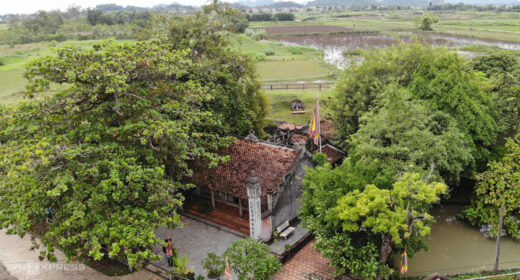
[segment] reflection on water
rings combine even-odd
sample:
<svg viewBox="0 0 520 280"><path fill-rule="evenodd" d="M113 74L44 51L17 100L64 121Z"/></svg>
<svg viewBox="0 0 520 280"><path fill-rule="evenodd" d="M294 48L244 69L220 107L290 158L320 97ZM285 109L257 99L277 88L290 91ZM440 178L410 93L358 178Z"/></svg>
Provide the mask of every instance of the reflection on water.
<svg viewBox="0 0 520 280"><path fill-rule="evenodd" d="M465 272L476 272L482 270L492 270L495 258L496 240L487 239L480 233L478 229L469 226L463 222L456 219L456 215L462 210L463 206L445 205L433 210L432 213L438 222L433 226L431 233L427 239L429 249L427 252L423 251L418 252L414 257L409 259L408 270L408 276L426 275L438 272L443 274ZM500 269L512 268L516 268L520 267L520 242L507 238L503 238L500 254Z"/></svg>

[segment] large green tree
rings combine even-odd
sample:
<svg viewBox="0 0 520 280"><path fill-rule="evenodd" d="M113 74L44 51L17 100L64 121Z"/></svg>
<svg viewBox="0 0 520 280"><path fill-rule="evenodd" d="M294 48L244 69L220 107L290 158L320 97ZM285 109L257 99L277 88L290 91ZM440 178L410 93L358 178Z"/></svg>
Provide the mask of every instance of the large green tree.
<svg viewBox="0 0 520 280"><path fill-rule="evenodd" d="M229 133L240 135L244 135L253 130L261 137L265 136L263 129L267 124L265 119L269 102L260 90L260 84L256 79L255 67L251 58L229 48L230 42L230 33L235 31L233 25L229 23L228 13L235 13L234 9L216 2L198 13L175 24L170 29L168 39L176 49L191 49L190 56L194 63L191 79L200 81L202 85L210 89L214 98L209 102L205 104L216 114L223 117L229 125Z"/></svg>
<svg viewBox="0 0 520 280"><path fill-rule="evenodd" d="M408 90L414 100L424 100L427 107L431 108L433 112L439 111L448 115L455 123L457 127L463 134L470 146L473 157L478 164L484 164L489 156L489 147L495 143L498 131L498 127L495 120L497 116L492 98L482 90L483 85L482 77L466 67L463 59L443 48L437 48L427 45L402 43L385 49L368 51L364 53L364 61L360 65L354 66L346 70L338 82L331 104L331 111L333 119L338 126L337 134L343 145L348 148L353 134L357 132L360 127L360 118L366 113L372 111L377 112L382 104L383 93L390 87L395 87ZM467 168L469 172L474 171L474 167Z"/></svg>
<svg viewBox="0 0 520 280"><path fill-rule="evenodd" d="M222 98L215 88L226 87L225 81L243 78L238 74L218 80L219 72L198 73L203 67L195 60L190 49L178 49L176 45L165 41L156 40L121 44L106 42L89 49L70 47L59 49L55 56L42 57L28 65L25 75L29 80L28 92L34 99L19 106L2 110L0 118L0 206L0 226L9 232L23 235L30 232L37 233L51 253L55 247L61 248L69 259L91 257L97 260L107 257L128 261L131 267L137 267L145 261L159 258L151 250L159 241L154 234L154 229L160 226L174 227L180 222L176 211L184 200L178 191L186 187L179 180L190 172L186 161L195 158L207 159L215 164L221 159L211 152L232 142L232 138L226 136L226 132L235 131L234 125L252 129L252 121L245 124L228 122L225 115L215 109L215 100ZM50 96L40 94L52 83L61 84L61 91ZM207 79L216 80L209 85ZM238 97L243 91L233 93ZM250 99L255 98L252 90Z"/></svg>
<svg viewBox="0 0 520 280"><path fill-rule="evenodd" d="M310 177L306 177L303 204L302 218L305 225L311 229L316 237L315 248L326 256L335 268L335 274L340 275L348 274L357 277L372 279L386 277L392 273L393 268L388 265L389 257L394 250L402 250L406 244L410 256L425 246L423 240L429 233L434 220L427 212L431 205L439 201L440 195L446 193L448 187L441 183L426 183L420 179L420 174L414 173L406 173L395 183L390 190L378 188L374 185L368 185L361 189L346 190L340 186L320 183L314 179L322 176L323 171L330 170L328 164L310 172Z"/></svg>
<svg viewBox="0 0 520 280"><path fill-rule="evenodd" d="M435 111L427 106L426 102L422 100L412 100L407 90L390 88L384 94L381 100L381 108L376 112L368 112L360 118L360 129L352 136L348 159L358 174L362 174L367 181L383 188L390 188L401 173L406 172L416 172L431 180L451 182L458 182L459 176L466 166L473 161L469 144L449 115L440 111Z"/></svg>
<svg viewBox="0 0 520 280"><path fill-rule="evenodd" d="M520 203L520 141L517 137L506 142L506 153L500 161L491 162L487 171L477 175L477 185L475 191L476 196L472 202L471 206L464 210L465 215L473 225L492 225L490 232L491 236L497 236L499 220L499 208L504 205L504 226L506 233L515 238L520 238Z"/></svg>
<svg viewBox="0 0 520 280"><path fill-rule="evenodd" d="M490 90L500 113L500 117L498 120L502 134L509 136L517 134L520 130L520 62L515 55L503 52L497 52L481 56L476 57L471 60L470 65L474 70L483 72L490 80L491 84Z"/></svg>

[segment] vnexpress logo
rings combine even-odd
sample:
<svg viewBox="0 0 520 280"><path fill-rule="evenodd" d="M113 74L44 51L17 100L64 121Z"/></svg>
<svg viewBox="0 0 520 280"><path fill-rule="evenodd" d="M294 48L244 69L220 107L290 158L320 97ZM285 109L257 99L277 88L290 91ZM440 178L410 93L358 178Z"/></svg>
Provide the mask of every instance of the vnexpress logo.
<svg viewBox="0 0 520 280"><path fill-rule="evenodd" d="M31 275L36 275L40 273L40 262L38 261L27 261L26 266L26 274Z"/></svg>

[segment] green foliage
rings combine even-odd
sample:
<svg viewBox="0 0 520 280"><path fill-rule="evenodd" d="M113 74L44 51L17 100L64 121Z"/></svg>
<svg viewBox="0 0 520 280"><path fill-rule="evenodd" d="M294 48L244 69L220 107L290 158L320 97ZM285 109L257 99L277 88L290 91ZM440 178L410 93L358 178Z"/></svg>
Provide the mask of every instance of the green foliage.
<svg viewBox="0 0 520 280"><path fill-rule="evenodd" d="M319 152L317 152L313 157L313 161L315 162L317 166L322 166L326 164L327 162L327 155L323 153Z"/></svg>
<svg viewBox="0 0 520 280"><path fill-rule="evenodd" d="M264 61L266 60L266 56L265 53L261 52L263 53L258 53L255 57L257 61Z"/></svg>
<svg viewBox="0 0 520 280"><path fill-rule="evenodd" d="M368 112L377 112L384 103L382 99L389 87L406 90L411 96L413 100L425 100L424 106L430 109L435 114L439 111L449 116L450 121L454 121L457 127L464 135L465 140L470 146L472 155L479 166L483 166L490 155L489 148L495 142L498 130L495 120L497 116L490 96L480 88L484 86L483 78L471 70L465 69L464 60L442 48L434 48L428 45L402 43L389 48L364 52L364 59L363 63L345 70L336 87L331 105L333 119L338 126L337 133L344 147L349 147L352 135L359 130L361 117ZM470 173L476 169L473 165L466 169Z"/></svg>
<svg viewBox="0 0 520 280"><path fill-rule="evenodd" d="M520 78L520 63L518 59L515 55L503 52L494 52L483 56L478 56L471 60L470 65L474 70L483 72L491 81L491 93L497 105L500 115L498 120L502 133L506 135L514 135L520 131L520 84L517 83Z"/></svg>
<svg viewBox="0 0 520 280"><path fill-rule="evenodd" d="M464 210L465 215L473 225L494 225L489 233L493 236L497 235L499 219L499 208L504 205L504 226L506 233L515 238L520 238L520 226L518 222L520 219L520 215L518 211L518 201L520 201L520 145L518 135L515 139L508 139L506 146L506 153L500 161L491 162L487 171L477 175L476 197L472 202L471 206Z"/></svg>
<svg viewBox="0 0 520 280"><path fill-rule="evenodd" d="M438 202L440 194L446 194L447 186L440 183L432 183L428 184L422 181L417 173L405 173L398 181L394 183L391 190L381 189L374 185L360 186L345 185L341 182L348 182L348 174L342 173L336 169L330 169L330 164L318 168L305 178L302 217L304 223L316 236L315 248L327 257L335 268L335 275L350 274L359 277L372 279L385 277L392 273L392 268L388 266L389 257L393 250L402 250L407 245L410 256L425 246L423 240L429 233L434 220L427 212L431 204Z"/></svg>
<svg viewBox="0 0 520 280"><path fill-rule="evenodd" d="M420 18L418 19L419 23L419 28L424 31L431 31L433 30L432 26L434 23L438 23L439 19L438 17L430 14L425 14Z"/></svg>
<svg viewBox="0 0 520 280"><path fill-rule="evenodd" d="M187 187L178 181L190 172L187 167L187 159L202 158L216 163L222 159L210 152L232 142L221 133L228 130L220 114L210 110L214 92L192 73L197 67L188 50L176 50L173 44L157 41L148 41L118 45L106 43L96 45L91 49L68 47L58 50L55 56L44 57L29 64L24 77L29 78L28 93L33 97L53 83L64 84L65 89L50 97L42 96L12 108L0 110L0 203L10 207L0 209L0 226L8 229L8 233L23 235L28 232L36 232L48 249L51 259L53 247L60 247L69 259L89 257L99 260L104 256L128 262L133 267L139 267L144 261L160 259L151 249L159 242L153 230L160 226L174 227L180 222L176 210L181 206L183 198L178 191ZM44 223L50 208L55 214L54 222Z"/></svg>
<svg viewBox="0 0 520 280"><path fill-rule="evenodd" d="M255 29L257 30L250 29L246 29L245 32L248 36L257 41L267 39L267 35L265 29Z"/></svg>
<svg viewBox="0 0 520 280"><path fill-rule="evenodd" d="M238 33L244 33L249 25L246 15L239 10L231 7L229 3L224 3L219 0L213 0L211 5L204 6L204 14L208 15L213 17L214 21L219 22L224 30L226 30Z"/></svg>
<svg viewBox="0 0 520 280"><path fill-rule="evenodd" d="M275 51L271 49L267 49L263 51L266 56L271 56L275 55Z"/></svg>
<svg viewBox="0 0 520 280"><path fill-rule="evenodd" d="M204 260L202 260L202 264L203 268L207 270L208 274L207 276L212 279L216 278L222 275L223 275L225 268L225 260L221 257L212 252L210 253L208 253L208 254Z"/></svg>
<svg viewBox="0 0 520 280"><path fill-rule="evenodd" d="M220 20L227 12L218 6L211 5L193 16L186 18L171 27L168 39L175 49L191 49L189 55L195 64L194 70L190 77L201 82L202 85L210 89L213 97L207 105L215 115L223 118L228 129L226 133L238 135L245 135L254 129L257 136L261 137L265 135L263 128L265 121L264 117L266 110L260 90L260 84L256 79L256 74L253 59L242 55L238 52L229 48L229 33L223 31L233 27L228 25L226 20Z"/></svg>
<svg viewBox="0 0 520 280"><path fill-rule="evenodd" d="M473 161L469 144L452 119L445 113L428 108L425 101L417 100L411 100L406 90L398 90L390 87L383 95L381 102L381 108L376 112L369 112L362 116L360 120L361 126L357 133L352 136L349 161L357 169L363 172L363 177L382 188L390 188L400 174L404 172L417 172L429 180L458 182L459 176L466 166Z"/></svg>
<svg viewBox="0 0 520 280"><path fill-rule="evenodd" d="M265 280L270 279L277 271L281 269L281 265L277 257L271 254L269 246L254 240L248 239L241 239L231 244L222 257L227 257L230 267L237 275L239 280Z"/></svg>

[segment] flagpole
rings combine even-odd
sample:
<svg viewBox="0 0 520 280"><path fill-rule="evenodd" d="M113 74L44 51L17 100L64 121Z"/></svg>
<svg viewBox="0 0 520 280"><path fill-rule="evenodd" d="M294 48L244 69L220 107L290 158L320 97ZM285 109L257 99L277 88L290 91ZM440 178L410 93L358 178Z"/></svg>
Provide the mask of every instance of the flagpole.
<svg viewBox="0 0 520 280"><path fill-rule="evenodd" d="M317 118L318 120L318 129L319 145L320 153L322 152L321 137L321 125L319 109L319 95L317 96L318 114Z"/></svg>

